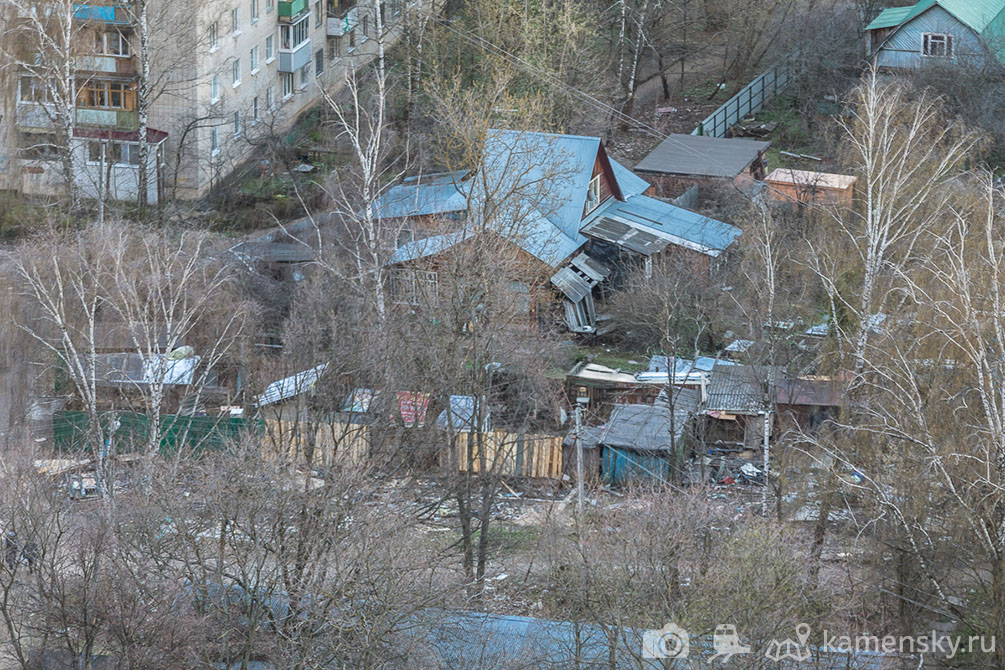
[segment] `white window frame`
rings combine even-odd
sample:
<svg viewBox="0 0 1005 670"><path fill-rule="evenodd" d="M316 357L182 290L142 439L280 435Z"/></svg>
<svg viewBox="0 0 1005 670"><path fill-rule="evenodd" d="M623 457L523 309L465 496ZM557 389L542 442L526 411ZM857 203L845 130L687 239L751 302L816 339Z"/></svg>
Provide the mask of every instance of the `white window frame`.
<svg viewBox="0 0 1005 670"><path fill-rule="evenodd" d="M259 19L259 0L250 0L250 20L251 24L255 24Z"/></svg>
<svg viewBox="0 0 1005 670"><path fill-rule="evenodd" d="M220 154L219 130L216 126L210 129L211 155L215 157Z"/></svg>
<svg viewBox="0 0 1005 670"><path fill-rule="evenodd" d="M311 18L309 14L292 24L280 26L280 39L279 50L286 52L294 52L304 44L310 40L311 34L310 22ZM289 31L291 46L284 46L282 37L284 31ZM297 33L302 33L302 38L298 43L293 40Z"/></svg>
<svg viewBox="0 0 1005 670"><path fill-rule="evenodd" d="M269 85L266 90L266 110L270 111L274 109L275 103L274 90L272 85Z"/></svg>
<svg viewBox="0 0 1005 670"><path fill-rule="evenodd" d="M595 209L599 206L602 192L602 174L599 173L592 177L589 183L587 199L587 212L593 211Z"/></svg>
<svg viewBox="0 0 1005 670"><path fill-rule="evenodd" d="M298 70L296 74L299 80L298 90L304 90L311 82L311 80L313 61L309 59L307 63Z"/></svg>
<svg viewBox="0 0 1005 670"><path fill-rule="evenodd" d="M232 88L237 88L241 83L241 73L240 60L239 58L235 58L232 64Z"/></svg>
<svg viewBox="0 0 1005 670"><path fill-rule="evenodd" d="M219 43L218 39L219 33L219 21L213 21L209 27L209 34L210 52L216 52L219 48Z"/></svg>
<svg viewBox="0 0 1005 670"><path fill-rule="evenodd" d="M239 7L233 7L232 10L232 35L235 36L239 35L241 32L240 28L239 13Z"/></svg>
<svg viewBox="0 0 1005 670"><path fill-rule="evenodd" d="M233 113L232 126L233 124L233 135L234 139L238 139L242 136L243 132L243 122L241 116L240 110L235 110Z"/></svg>
<svg viewBox="0 0 1005 670"><path fill-rule="evenodd" d="M217 74L213 74L210 81L210 104L214 105L220 101L221 97L220 92L219 77Z"/></svg>
<svg viewBox="0 0 1005 670"><path fill-rule="evenodd" d="M265 42L265 63L268 64L275 60L274 35L267 35Z"/></svg>
<svg viewBox="0 0 1005 670"><path fill-rule="evenodd" d="M946 33L922 33L922 57L928 58L949 59L954 57L954 35ZM944 49L944 53L932 53L934 44L939 44Z"/></svg>
<svg viewBox="0 0 1005 670"><path fill-rule="evenodd" d="M48 104L50 101L49 90L39 78L33 75L24 74L18 77L18 102L22 104ZM33 91L34 95L26 99L24 84L26 80L33 82L29 90Z"/></svg>
<svg viewBox="0 0 1005 670"><path fill-rule="evenodd" d="M315 29L319 29L323 24L324 18L323 20L322 4L322 0L315 0L314 5Z"/></svg>
<svg viewBox="0 0 1005 670"><path fill-rule="evenodd" d="M100 31L95 35L101 39L95 41L95 46L99 40L101 44L100 50L97 55L121 58L126 58L130 57L129 44L128 38L120 32L116 30L109 30L105 31ZM119 44L120 48L118 52L111 51L109 47L109 35L117 35L119 38ZM125 45L126 50L123 53L121 47Z"/></svg>
<svg viewBox="0 0 1005 670"><path fill-rule="evenodd" d="M256 45L250 49L249 57L250 61L250 75L256 75L260 71L259 62L259 47Z"/></svg>
<svg viewBox="0 0 1005 670"><path fill-rule="evenodd" d="M416 306L436 304L438 297L438 273L434 271L418 270L410 268L399 268L392 273L392 300L397 304Z"/></svg>
<svg viewBox="0 0 1005 670"><path fill-rule="evenodd" d="M108 141L106 145L106 151L105 156L107 165L137 169L139 168L139 142L115 141ZM105 143L101 140L88 142L88 154L87 163L90 165L101 165L101 160L93 160L90 156L90 152L92 145ZM129 161L113 160L111 148L117 147L120 159L123 155L135 157L136 162Z"/></svg>
<svg viewBox="0 0 1005 670"><path fill-rule="evenodd" d="M252 126L256 125L259 120L260 108L259 97L254 95L252 102Z"/></svg>
<svg viewBox="0 0 1005 670"><path fill-rule="evenodd" d="M275 6L275 0L265 0L266 4L266 12L267 14L271 12L274 8Z"/></svg>
<svg viewBox="0 0 1005 670"><path fill-rule="evenodd" d="M286 100L293 96L295 88L294 73L282 73L280 76L282 88L282 100Z"/></svg>

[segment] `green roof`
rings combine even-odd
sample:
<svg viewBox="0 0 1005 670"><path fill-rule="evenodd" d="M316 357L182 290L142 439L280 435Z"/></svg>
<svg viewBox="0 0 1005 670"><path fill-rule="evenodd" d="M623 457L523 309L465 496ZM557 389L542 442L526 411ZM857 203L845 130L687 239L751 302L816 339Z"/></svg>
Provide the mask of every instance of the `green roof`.
<svg viewBox="0 0 1005 670"><path fill-rule="evenodd" d="M908 14L912 11L913 7L895 7L891 8L885 8L866 28L866 30L872 30L892 27L900 25Z"/></svg>

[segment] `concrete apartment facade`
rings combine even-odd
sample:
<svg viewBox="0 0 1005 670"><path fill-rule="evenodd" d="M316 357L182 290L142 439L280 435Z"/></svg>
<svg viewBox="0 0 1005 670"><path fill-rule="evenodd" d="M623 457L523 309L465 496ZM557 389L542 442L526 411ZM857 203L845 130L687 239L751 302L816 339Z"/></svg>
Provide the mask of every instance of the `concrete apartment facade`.
<svg viewBox="0 0 1005 670"><path fill-rule="evenodd" d="M372 59L381 40L387 46L400 33L405 7L402 0L148 0L151 101L148 119L148 200L199 198L253 154L256 141L287 131L298 115L320 102L322 89L333 90L344 81L346 73ZM84 196L132 201L139 193L137 91L140 64L138 24L129 4L74 4L75 53L76 125L71 143L75 159L75 180ZM34 195L58 194L63 188L63 169L55 150L58 125L41 84L23 73L14 79L0 135L0 179L6 188Z"/></svg>

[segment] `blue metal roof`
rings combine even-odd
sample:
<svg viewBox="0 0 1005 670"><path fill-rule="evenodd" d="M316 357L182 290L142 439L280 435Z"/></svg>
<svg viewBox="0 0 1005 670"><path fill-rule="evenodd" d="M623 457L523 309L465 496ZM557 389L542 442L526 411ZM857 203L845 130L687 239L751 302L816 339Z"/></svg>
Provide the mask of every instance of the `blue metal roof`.
<svg viewBox="0 0 1005 670"><path fill-rule="evenodd" d="M405 244L398 248L385 265L390 265L419 259L437 254L450 248L474 235L472 231L465 229L449 233L421 239Z"/></svg>
<svg viewBox="0 0 1005 670"><path fill-rule="evenodd" d="M584 227L601 218L620 219L630 225L653 231L664 238L668 238L675 244L716 258L737 239L742 232L739 228L647 196L638 195L625 201L609 199L582 221Z"/></svg>
<svg viewBox="0 0 1005 670"><path fill-rule="evenodd" d="M646 181L613 159L609 159L615 176L623 196L627 199L637 195L643 194L651 185Z"/></svg>
<svg viewBox="0 0 1005 670"><path fill-rule="evenodd" d="M465 172L439 174L406 180L385 192L375 203L375 215L379 218L393 218L462 212L467 208L466 185L460 181Z"/></svg>

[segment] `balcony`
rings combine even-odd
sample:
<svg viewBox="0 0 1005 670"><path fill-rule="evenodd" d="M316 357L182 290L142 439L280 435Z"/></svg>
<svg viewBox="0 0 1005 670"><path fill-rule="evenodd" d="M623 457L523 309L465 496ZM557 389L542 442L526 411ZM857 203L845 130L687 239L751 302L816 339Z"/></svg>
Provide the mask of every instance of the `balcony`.
<svg viewBox="0 0 1005 670"><path fill-rule="evenodd" d="M132 77L137 74L136 59L132 57L100 56L82 56L75 59L74 63L75 69L79 72L91 72Z"/></svg>
<svg viewBox="0 0 1005 670"><path fill-rule="evenodd" d="M344 18L349 10L353 8L357 5L357 0L328 0L327 5L327 17L330 19Z"/></svg>
<svg viewBox="0 0 1005 670"><path fill-rule="evenodd" d="M327 20L327 36L332 37L339 37L356 28L358 24L358 9L354 7L349 7L339 16L333 16L329 14Z"/></svg>
<svg viewBox="0 0 1005 670"><path fill-rule="evenodd" d="M289 23L294 19L308 10L308 0L279 0L278 5L278 17L280 22Z"/></svg>
<svg viewBox="0 0 1005 670"><path fill-rule="evenodd" d="M94 22L112 25L129 25L133 23L133 17L127 7L120 5L90 4L76 4L74 7L74 18L79 21L86 22Z"/></svg>
<svg viewBox="0 0 1005 670"><path fill-rule="evenodd" d="M310 62L312 58L311 45L311 40L306 40L294 50L290 51L279 50L278 71L284 73L292 73L297 71Z"/></svg>
<svg viewBox="0 0 1005 670"><path fill-rule="evenodd" d="M19 129L26 132L36 132L50 130L56 127L55 116L55 107L42 103L18 102L16 108L16 122Z"/></svg>
<svg viewBox="0 0 1005 670"><path fill-rule="evenodd" d="M138 124L137 110L94 109L77 107L76 112L76 123L82 126L94 126L122 130L134 130Z"/></svg>

